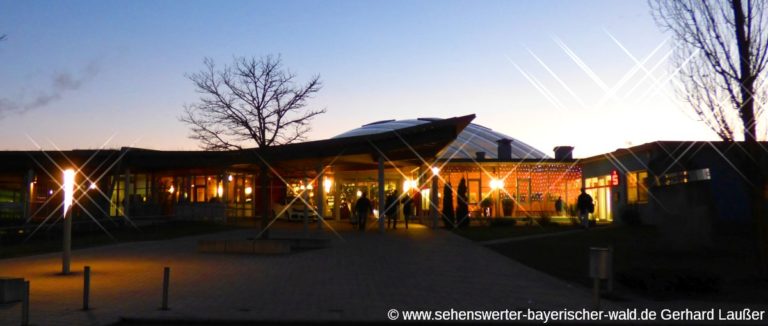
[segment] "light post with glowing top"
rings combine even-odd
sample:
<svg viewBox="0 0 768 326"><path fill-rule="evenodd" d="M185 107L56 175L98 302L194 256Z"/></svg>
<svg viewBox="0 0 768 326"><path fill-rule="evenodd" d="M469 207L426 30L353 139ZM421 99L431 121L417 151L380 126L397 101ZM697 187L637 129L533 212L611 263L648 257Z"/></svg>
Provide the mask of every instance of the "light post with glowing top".
<svg viewBox="0 0 768 326"><path fill-rule="evenodd" d="M63 233L63 244L62 267L62 274L70 274L71 248L72 220L71 211L71 207L73 203L75 178L75 171L71 169L66 169L63 174L64 177L63 184L64 199L63 204L63 218L64 222Z"/></svg>

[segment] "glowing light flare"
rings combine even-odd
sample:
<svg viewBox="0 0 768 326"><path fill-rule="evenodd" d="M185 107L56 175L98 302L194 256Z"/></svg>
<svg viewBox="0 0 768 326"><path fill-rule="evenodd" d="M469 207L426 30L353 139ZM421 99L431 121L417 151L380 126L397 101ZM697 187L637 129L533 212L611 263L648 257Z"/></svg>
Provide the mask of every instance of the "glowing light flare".
<svg viewBox="0 0 768 326"><path fill-rule="evenodd" d="M168 193L173 194L175 190L175 188L172 184L168 190Z"/></svg>
<svg viewBox="0 0 768 326"><path fill-rule="evenodd" d="M72 205L74 197L75 177L75 171L72 169L68 169L63 172L63 186L62 186L64 193L64 199L63 203L64 207L64 219L68 211Z"/></svg>
<svg viewBox="0 0 768 326"><path fill-rule="evenodd" d="M253 191L252 187L248 186L249 187L245 187L244 191L246 195L251 195Z"/></svg>
<svg viewBox="0 0 768 326"><path fill-rule="evenodd" d="M223 186L221 182L220 182L218 186L217 191L218 197L223 197Z"/></svg>
<svg viewBox="0 0 768 326"><path fill-rule="evenodd" d="M97 189L97 185L95 183L91 183L89 187L89 189L93 190Z"/></svg>
<svg viewBox="0 0 768 326"><path fill-rule="evenodd" d="M433 173L433 175L439 175L440 169L441 168L434 166L436 167L432 167L432 169L431 169Z"/></svg>
<svg viewBox="0 0 768 326"><path fill-rule="evenodd" d="M404 191L406 192L412 189L419 191L418 183L417 180L405 179L403 186Z"/></svg>
<svg viewBox="0 0 768 326"><path fill-rule="evenodd" d="M490 186L492 190L503 189L504 187L504 181L499 179L491 179L490 184Z"/></svg>
<svg viewBox="0 0 768 326"><path fill-rule="evenodd" d="M323 184L325 192L328 193L330 192L332 186L332 182L331 179L327 178L325 180L324 178Z"/></svg>

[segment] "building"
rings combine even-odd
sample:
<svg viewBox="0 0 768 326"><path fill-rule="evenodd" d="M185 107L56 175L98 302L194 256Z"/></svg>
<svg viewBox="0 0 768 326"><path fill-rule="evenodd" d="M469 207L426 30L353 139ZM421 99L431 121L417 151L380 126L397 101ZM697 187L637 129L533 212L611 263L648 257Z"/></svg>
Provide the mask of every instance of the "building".
<svg viewBox="0 0 768 326"><path fill-rule="evenodd" d="M596 202L595 218L611 222L615 219L629 223L641 223L660 226L672 230L686 230L706 236L714 228L726 226L751 225L750 196L743 182L751 177L738 172L736 157L744 154L743 143L722 142L657 141L579 160L583 173L584 185ZM768 142L758 144L768 151Z"/></svg>
<svg viewBox="0 0 768 326"><path fill-rule="evenodd" d="M436 227L445 189L453 192L462 178L466 179L470 211L473 218L485 216L533 216L566 214L554 210L558 197L572 207L581 183L581 169L571 156L569 147L558 147L554 158L514 138L471 123L475 115L443 119L390 120L371 123L329 139L279 146L231 151L161 151L133 148L102 150L42 151L0 151L0 220L8 222L25 220L48 221L61 215L61 182L62 170L73 169L77 172L74 217L114 218L169 217L196 219L255 218L263 215L287 218L320 215L327 219L343 219L343 205L351 205L364 191L372 198L378 211L382 209L385 193L395 190L418 198L418 214Z"/></svg>

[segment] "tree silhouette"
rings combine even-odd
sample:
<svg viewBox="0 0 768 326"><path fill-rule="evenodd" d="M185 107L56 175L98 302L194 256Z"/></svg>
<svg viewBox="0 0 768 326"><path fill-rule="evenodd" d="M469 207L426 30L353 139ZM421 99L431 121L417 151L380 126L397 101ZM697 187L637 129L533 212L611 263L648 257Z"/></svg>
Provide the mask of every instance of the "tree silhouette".
<svg viewBox="0 0 768 326"><path fill-rule="evenodd" d="M199 141L202 147L209 150L240 149L251 144L262 147L291 143L305 139L305 135L310 129L310 121L317 115L325 113L325 109L307 110L307 101L322 88L319 76L314 76L306 84L299 86L294 83L295 75L282 67L281 57L266 56L259 58L235 58L233 64L218 70L211 58L204 59L205 70L187 76L193 83L197 92L201 95L199 102L185 107L185 113L179 120L190 125L192 133L191 138Z"/></svg>
<svg viewBox="0 0 768 326"><path fill-rule="evenodd" d="M760 122L760 108L767 98L764 89L766 79L765 69L768 62L768 10L766 0L734 0L730 1L698 0L684 0L678 1L654 0L650 2L658 24L673 34L675 41L675 69L679 69L679 82L678 91L702 120L725 141L734 141L740 129L746 142L758 140L757 128Z"/></svg>
<svg viewBox="0 0 768 326"><path fill-rule="evenodd" d="M745 143L726 155L745 177L742 184L750 195L752 219L754 223L759 256L759 270L764 277L768 275L768 220L766 216L763 192L767 192L766 183L768 168L768 149L758 142L761 114L765 110L766 92L766 66L768 62L768 0L733 0L727 1L705 0L649 0L650 5L658 24L673 34L675 41L675 69L679 71L678 91L701 119L726 142L736 141L740 131Z"/></svg>
<svg viewBox="0 0 768 326"><path fill-rule="evenodd" d="M450 183L445 183L443 190L443 198L442 216L444 223L444 227L450 229L454 228L455 224L455 217L453 203L453 190Z"/></svg>
<svg viewBox="0 0 768 326"><path fill-rule="evenodd" d="M457 199L456 218L459 228L465 228L469 226L469 214L467 196L467 190L466 181L464 177L461 178L457 191Z"/></svg>

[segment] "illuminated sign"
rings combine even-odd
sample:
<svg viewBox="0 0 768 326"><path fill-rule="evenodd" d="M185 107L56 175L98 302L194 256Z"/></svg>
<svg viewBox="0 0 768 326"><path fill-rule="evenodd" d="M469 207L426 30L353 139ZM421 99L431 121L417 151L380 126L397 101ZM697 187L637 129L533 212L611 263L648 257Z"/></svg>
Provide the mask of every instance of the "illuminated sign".
<svg viewBox="0 0 768 326"><path fill-rule="evenodd" d="M610 174L610 185L613 186L618 186L619 184L619 178L618 171L616 170L612 170Z"/></svg>

